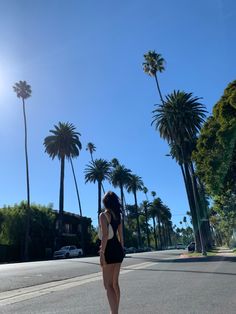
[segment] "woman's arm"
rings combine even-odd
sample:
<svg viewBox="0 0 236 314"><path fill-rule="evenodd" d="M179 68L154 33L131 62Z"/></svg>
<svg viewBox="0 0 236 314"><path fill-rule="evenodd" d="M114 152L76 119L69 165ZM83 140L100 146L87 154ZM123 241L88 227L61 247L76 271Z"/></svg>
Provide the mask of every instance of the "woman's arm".
<svg viewBox="0 0 236 314"><path fill-rule="evenodd" d="M120 242L123 248L124 248L124 243L123 234L122 223L120 223L118 227L118 234Z"/></svg>
<svg viewBox="0 0 236 314"><path fill-rule="evenodd" d="M102 267L106 262L105 263L104 253L106 248L108 237L108 227L107 220L104 213L101 213L99 217L100 225L102 233L102 236L100 248L99 254L100 252L100 263Z"/></svg>

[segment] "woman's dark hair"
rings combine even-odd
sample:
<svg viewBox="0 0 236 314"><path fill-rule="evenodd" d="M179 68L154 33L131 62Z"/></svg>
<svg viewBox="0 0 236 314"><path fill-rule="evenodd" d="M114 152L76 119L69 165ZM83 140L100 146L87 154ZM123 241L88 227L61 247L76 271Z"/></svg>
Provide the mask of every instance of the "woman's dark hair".
<svg viewBox="0 0 236 314"><path fill-rule="evenodd" d="M105 195L103 199L103 203L105 208L111 211L115 217L114 218L119 221L121 220L121 206L119 198L114 192L110 191L108 191Z"/></svg>

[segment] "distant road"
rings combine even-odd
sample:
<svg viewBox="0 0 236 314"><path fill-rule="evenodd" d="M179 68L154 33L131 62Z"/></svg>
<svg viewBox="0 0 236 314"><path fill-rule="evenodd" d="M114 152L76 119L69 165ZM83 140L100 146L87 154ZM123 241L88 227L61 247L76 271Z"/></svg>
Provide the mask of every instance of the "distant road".
<svg viewBox="0 0 236 314"><path fill-rule="evenodd" d="M179 258L181 250L172 250L168 251L130 254L124 260L120 278L122 294L120 313L124 314L133 313L161 313L165 314L194 313L234 314L236 307L236 257L216 257L188 259ZM0 265L0 313L13 314L33 313L59 313L104 314L109 312L103 287L98 257L48 261Z"/></svg>

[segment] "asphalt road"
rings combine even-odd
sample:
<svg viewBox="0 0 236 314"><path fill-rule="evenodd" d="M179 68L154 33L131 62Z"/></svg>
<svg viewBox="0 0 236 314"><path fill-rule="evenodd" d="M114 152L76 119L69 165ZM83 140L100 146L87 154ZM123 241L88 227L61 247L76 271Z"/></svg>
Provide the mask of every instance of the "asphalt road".
<svg viewBox="0 0 236 314"><path fill-rule="evenodd" d="M179 258L180 251L169 251L131 254L126 257L122 266L120 280L122 299L121 297L120 314L133 313L161 313L165 314L194 313L234 314L236 310L236 257L186 258ZM12 314L39 313L59 313L104 314L109 312L97 257L92 258L86 258L52 261L3 265L0 265L0 313Z"/></svg>

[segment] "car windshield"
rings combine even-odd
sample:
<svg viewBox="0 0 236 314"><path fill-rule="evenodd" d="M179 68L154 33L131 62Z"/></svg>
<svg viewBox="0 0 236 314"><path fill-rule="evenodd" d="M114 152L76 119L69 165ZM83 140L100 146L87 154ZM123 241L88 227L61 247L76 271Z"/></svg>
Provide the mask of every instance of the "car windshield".
<svg viewBox="0 0 236 314"><path fill-rule="evenodd" d="M62 246L60 250L68 250L69 248L69 246L63 246L63 248Z"/></svg>

